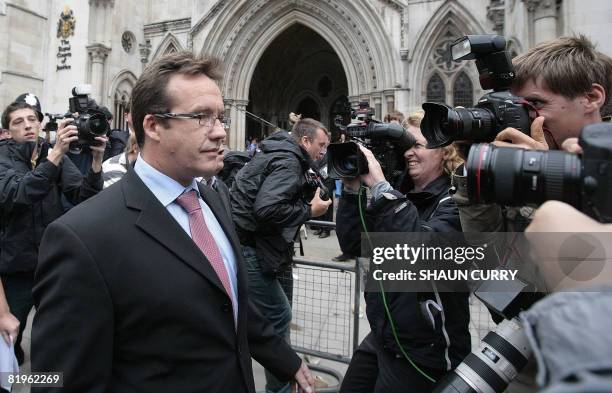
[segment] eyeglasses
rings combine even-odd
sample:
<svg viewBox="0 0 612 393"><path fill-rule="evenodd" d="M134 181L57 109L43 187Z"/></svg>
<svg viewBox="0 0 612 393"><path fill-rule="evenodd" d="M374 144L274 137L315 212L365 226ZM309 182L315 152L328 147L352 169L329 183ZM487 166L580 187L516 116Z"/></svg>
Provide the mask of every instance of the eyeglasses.
<svg viewBox="0 0 612 393"><path fill-rule="evenodd" d="M197 119L200 126L205 127L210 129L215 126L218 119L220 123L225 130L229 129L230 123L230 118L227 118L222 115L218 116L215 116L211 114L197 113L154 113L153 115L158 118L167 119Z"/></svg>

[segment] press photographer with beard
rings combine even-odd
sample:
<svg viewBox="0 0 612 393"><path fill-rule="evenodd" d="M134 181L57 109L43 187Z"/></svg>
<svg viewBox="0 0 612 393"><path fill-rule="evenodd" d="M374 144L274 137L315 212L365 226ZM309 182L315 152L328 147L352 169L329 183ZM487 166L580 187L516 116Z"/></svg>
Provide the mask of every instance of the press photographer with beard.
<svg viewBox="0 0 612 393"><path fill-rule="evenodd" d="M365 293L366 309L371 331L354 354L342 385L341 392L373 392L377 393L410 392L429 392L435 384L428 378L436 379L455 367L470 351L468 293L389 293L384 294L393 323L389 319L381 293ZM380 165L369 149L360 147L367 160L369 173L353 179L343 179L345 187L343 197L345 204L343 210L338 212L337 221L352 221L355 225L345 225L344 228L354 228L353 237L359 238L359 189L361 184L370 189L371 201L365 212L368 232L450 232L461 231L457 207L448 194L450 183L450 174L461 161L453 145L438 149L425 149L426 142L418 126L424 114L418 113L410 116L408 130L416 139L416 144L404 153L406 170L395 190L386 180ZM436 302L442 310L434 329L426 323L420 304L427 299ZM396 343L390 324L396 327L401 348ZM418 366L419 371L406 359L406 355ZM360 255L360 250L354 246L353 255ZM345 234L339 235L339 239L350 238Z"/></svg>
<svg viewBox="0 0 612 393"><path fill-rule="evenodd" d="M32 292L34 274L37 264L38 250L44 230L51 222L62 215L64 211L61 201L62 195L75 205L92 196L102 189L102 177L101 166L106 138L97 136L100 146L91 146L94 158L87 176L82 175L77 168L66 156L70 143L78 139L78 131L71 118L59 122L55 146L51 148L38 137L41 125L36 108L22 102L10 104L5 110L2 116L2 126L8 129L11 138L0 142L0 175L1 239L2 245L0 261L0 273L11 312L20 320L20 330L15 342L15 352L19 361L23 362L23 352L20 346L21 337L26 324L28 314L33 305Z"/></svg>

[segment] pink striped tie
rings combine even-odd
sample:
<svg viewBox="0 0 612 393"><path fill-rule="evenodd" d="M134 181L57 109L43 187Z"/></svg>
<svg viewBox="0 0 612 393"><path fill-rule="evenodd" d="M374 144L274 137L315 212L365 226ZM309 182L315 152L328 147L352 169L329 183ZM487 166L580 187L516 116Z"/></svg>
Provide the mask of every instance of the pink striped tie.
<svg viewBox="0 0 612 393"><path fill-rule="evenodd" d="M198 197L195 190L190 190L180 195L175 201L188 213L189 219L189 224L191 235L193 240L209 261L216 273L233 303L234 303L233 295L227 270L226 269L221 254L214 238L207 227L201 208Z"/></svg>

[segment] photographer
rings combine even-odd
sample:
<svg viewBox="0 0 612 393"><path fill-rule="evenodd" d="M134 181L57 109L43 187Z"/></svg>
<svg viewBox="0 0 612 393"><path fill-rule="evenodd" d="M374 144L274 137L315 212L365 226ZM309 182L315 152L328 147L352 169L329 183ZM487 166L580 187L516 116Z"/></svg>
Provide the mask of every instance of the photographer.
<svg viewBox="0 0 612 393"><path fill-rule="evenodd" d="M76 126L71 124L72 119L66 119L59 123L55 146L51 148L38 137L41 124L35 108L26 103L13 103L7 107L2 115L2 126L8 129L11 139L0 141L0 167L1 241L0 272L10 310L20 320L20 331L15 343L15 352L19 361L23 363L23 352L19 344L28 314L32 306L32 291L34 271L37 264L38 249L45 227L64 213L60 197L64 196L75 205L102 190L101 164L106 138L102 137L96 138L101 146L92 146L94 157L89 173L84 177L66 156L70 143L78 139Z"/></svg>
<svg viewBox="0 0 612 393"><path fill-rule="evenodd" d="M435 384L431 382L456 366L470 350L468 294L464 293L365 293L367 315L372 330L354 355L342 385L341 392L429 392ZM359 231L359 190L361 182L370 189L372 200L365 213L368 232L446 232L461 231L457 208L448 195L450 181L449 174L461 162L453 145L438 149L425 149L426 142L417 125L423 114L411 116L413 123L407 130L416 138L416 144L404 153L406 170L395 190L386 180L379 163L370 150L360 147L367 160L368 173L353 179L343 179L345 186L343 195L344 207L342 212L338 212L337 221L354 221L354 225L343 226ZM421 310L421 302L434 301L442 310L435 328L427 324ZM360 249L352 249L356 256L360 254ZM339 235L339 239L348 238L347 234ZM360 237L357 232L352 237Z"/></svg>
<svg viewBox="0 0 612 393"><path fill-rule="evenodd" d="M313 190L308 186L306 176L313 161L322 158L329 142L328 132L321 122L306 117L297 121L290 134L281 130L261 142L262 151L237 173L230 192L232 216L239 238L248 273L249 295L255 304L273 325L276 333L288 340L291 317L290 295L292 286L291 267L294 239L301 225L310 219L324 215L332 201L321 199L319 189ZM266 390L272 392L284 391L288 385L280 381L266 369Z"/></svg>
<svg viewBox="0 0 612 393"><path fill-rule="evenodd" d="M600 110L608 102L612 84L612 59L594 49L594 45L584 36L559 38L539 45L513 60L513 77L509 92L520 98L519 112L529 112L524 121L531 120L530 127L525 126L520 130L509 127L496 134L493 146L519 148L530 150L557 150L562 148L577 153L576 139L586 125L602 122ZM522 206L520 202L530 198L548 196L552 186L535 192L535 186L527 187L522 182L526 179L546 184L546 173L531 173L528 162L507 159L495 161L493 148L480 148L476 166L467 171L467 178L458 171L452 175L456 193L452 196L458 205L463 229L478 242L493 240L493 232L523 232L537 212L532 206ZM509 392L535 391L532 374L536 371L534 363L530 362L508 387ZM506 199L504 203L494 198L489 198L488 204L473 204L468 197L470 193L479 197L487 194ZM504 257L506 266L518 267L521 257L515 252ZM496 244L496 250L513 250L512 244ZM470 175L475 178L477 173L481 182L468 187ZM533 283L538 291L545 291L544 282ZM579 194L579 189L562 189L565 194ZM496 169L506 171L503 175L492 170L494 160ZM497 80L498 74L480 80ZM511 160L518 164L520 170L511 166ZM499 316L492 313L494 320L500 322ZM504 89L498 83L496 92ZM489 181L493 176L500 181ZM541 163L532 157L533 162Z"/></svg>
<svg viewBox="0 0 612 393"><path fill-rule="evenodd" d="M584 36L578 37L563 37L539 45L513 60L515 76L511 90L513 94L523 97L530 105L530 117L533 119L530 136L514 128L508 128L499 133L493 143L498 146L543 150L554 149L561 149L565 142L569 152L575 152L575 141L584 126L602 121L600 111L609 100L612 89L612 59L604 54L595 50L594 45ZM481 205L472 205L467 202L464 191L460 188L454 198L459 206L462 224L465 232L523 231L528 224L534 210L503 207L497 204ZM462 177L456 174L457 181Z"/></svg>

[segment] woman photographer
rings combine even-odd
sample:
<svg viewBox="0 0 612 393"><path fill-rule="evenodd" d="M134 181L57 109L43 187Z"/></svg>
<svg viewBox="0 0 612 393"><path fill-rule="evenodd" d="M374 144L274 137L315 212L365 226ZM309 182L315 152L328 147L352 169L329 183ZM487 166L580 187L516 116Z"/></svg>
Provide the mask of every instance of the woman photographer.
<svg viewBox="0 0 612 393"><path fill-rule="evenodd" d="M468 293L435 293L377 293L365 293L367 315L372 331L364 340L354 355L342 385L341 392L386 392L426 392L431 391L437 379L460 363L470 350ZM358 199L361 184L369 188L372 198L365 212L368 232L452 232L461 231L458 209L448 194L450 183L450 173L462 162L453 145L438 149L426 149L426 141L419 128L423 113L414 113L403 125L416 138L416 144L404 153L406 168L395 189L385 179L380 165L369 150L362 148L369 167L369 173L354 179L343 179L344 185L345 209L338 211L337 220L354 221L354 225L346 227L361 228L357 223L360 216ZM432 301L439 310L434 327L428 326L423 310L423 304L430 305ZM362 206L365 206L365 198L362 194ZM357 256L361 250L352 250ZM349 237L338 235L339 239Z"/></svg>

